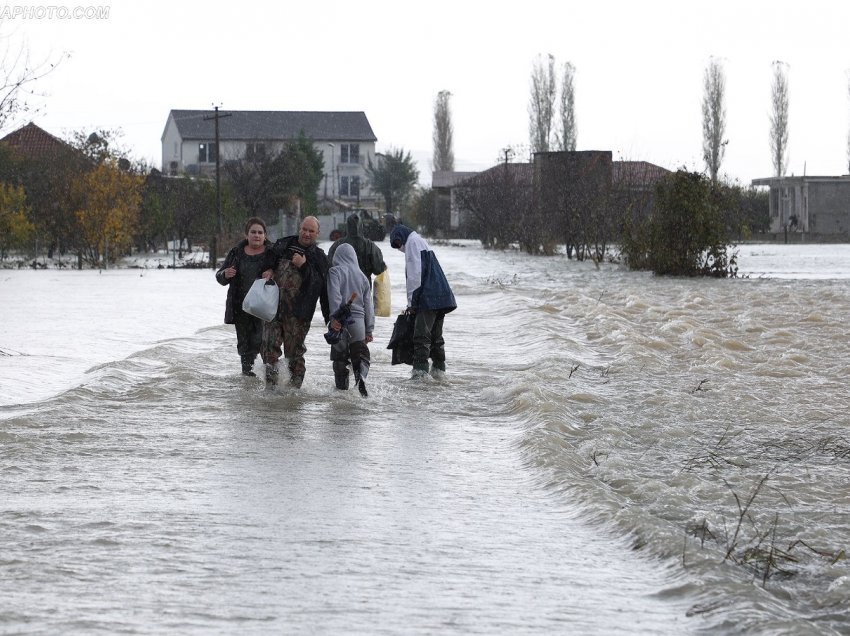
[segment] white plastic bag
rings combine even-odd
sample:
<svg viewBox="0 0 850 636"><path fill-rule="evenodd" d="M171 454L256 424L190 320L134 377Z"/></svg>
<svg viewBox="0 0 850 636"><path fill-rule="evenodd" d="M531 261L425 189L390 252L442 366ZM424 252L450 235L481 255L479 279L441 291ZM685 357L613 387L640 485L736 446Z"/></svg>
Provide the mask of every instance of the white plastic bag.
<svg viewBox="0 0 850 636"><path fill-rule="evenodd" d="M279 300L279 288L276 282L271 278L267 280L261 278L254 281L242 304L243 311L268 322L272 321L277 313Z"/></svg>

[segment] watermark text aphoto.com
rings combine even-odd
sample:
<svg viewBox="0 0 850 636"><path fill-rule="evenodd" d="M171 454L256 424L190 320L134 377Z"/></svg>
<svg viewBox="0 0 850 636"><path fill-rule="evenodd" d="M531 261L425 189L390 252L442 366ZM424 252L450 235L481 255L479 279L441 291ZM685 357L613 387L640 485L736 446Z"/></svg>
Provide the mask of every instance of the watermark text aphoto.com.
<svg viewBox="0 0 850 636"><path fill-rule="evenodd" d="M0 5L0 19L17 20L39 20L108 19L110 6L78 6L48 5Z"/></svg>

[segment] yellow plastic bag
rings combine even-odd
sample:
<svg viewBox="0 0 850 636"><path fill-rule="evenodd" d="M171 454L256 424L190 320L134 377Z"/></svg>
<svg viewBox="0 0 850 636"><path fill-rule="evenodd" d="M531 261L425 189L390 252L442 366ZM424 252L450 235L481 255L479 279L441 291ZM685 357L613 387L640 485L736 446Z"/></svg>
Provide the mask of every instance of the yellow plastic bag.
<svg viewBox="0 0 850 636"><path fill-rule="evenodd" d="M388 317L391 315L391 286L387 268L382 273L375 277L373 285L373 291L375 311L375 316Z"/></svg>

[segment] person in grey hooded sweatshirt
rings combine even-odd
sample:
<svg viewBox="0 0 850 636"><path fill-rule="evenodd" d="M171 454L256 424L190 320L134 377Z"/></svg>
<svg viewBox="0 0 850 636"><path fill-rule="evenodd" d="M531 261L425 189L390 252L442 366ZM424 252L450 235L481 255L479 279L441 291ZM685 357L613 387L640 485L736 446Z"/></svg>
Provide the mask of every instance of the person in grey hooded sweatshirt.
<svg viewBox="0 0 850 636"><path fill-rule="evenodd" d="M370 366L370 354L367 343L372 342L375 318L369 281L359 268L356 252L350 244L340 244L334 252L333 264L328 272L327 287L329 306L334 313L356 295L350 305L351 314L348 323L344 324L332 317L328 324L331 331L342 332L339 341L332 345L330 355L332 360L336 389L347 390L349 386L349 364L353 370L355 383L361 395L368 396L365 382Z"/></svg>

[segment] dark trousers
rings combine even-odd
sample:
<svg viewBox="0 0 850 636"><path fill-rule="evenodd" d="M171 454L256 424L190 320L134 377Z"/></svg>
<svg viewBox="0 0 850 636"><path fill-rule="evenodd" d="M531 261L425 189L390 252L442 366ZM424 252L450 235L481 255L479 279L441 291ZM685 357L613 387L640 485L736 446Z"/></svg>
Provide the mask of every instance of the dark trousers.
<svg viewBox="0 0 850 636"><path fill-rule="evenodd" d="M237 339L237 350L241 358L250 356L251 361L260 353L263 333L263 320L241 311L234 316L234 321Z"/></svg>
<svg viewBox="0 0 850 636"><path fill-rule="evenodd" d="M350 342L346 335L342 336L341 342L331 348L330 358L333 362L333 369L337 389L347 389L349 385L349 364L353 369L356 382L367 377L370 366L370 352L366 340Z"/></svg>
<svg viewBox="0 0 850 636"><path fill-rule="evenodd" d="M418 310L415 317L413 341L414 347L413 369L428 371L428 362L429 358L433 361L434 367L444 371L446 366L443 333L443 325L445 314L439 311L427 310Z"/></svg>

